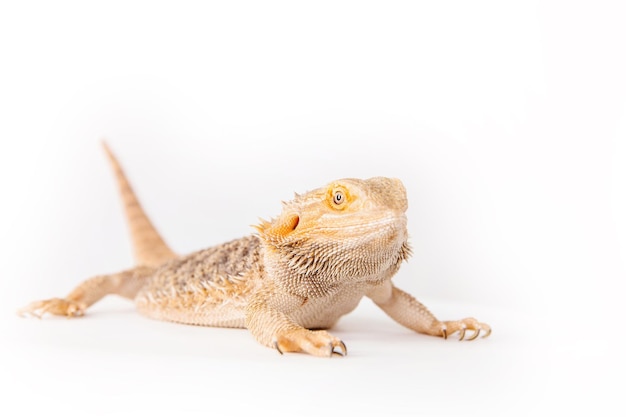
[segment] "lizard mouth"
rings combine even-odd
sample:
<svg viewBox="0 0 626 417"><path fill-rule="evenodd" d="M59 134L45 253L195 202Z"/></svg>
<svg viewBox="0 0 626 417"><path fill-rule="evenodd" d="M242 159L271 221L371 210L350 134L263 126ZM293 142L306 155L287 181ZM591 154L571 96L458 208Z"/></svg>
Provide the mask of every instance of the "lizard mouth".
<svg viewBox="0 0 626 417"><path fill-rule="evenodd" d="M343 242L340 244L349 247L358 246L375 242L384 242L383 246L390 245L394 246L407 239L408 235L406 224L406 216L403 214L396 214L383 216L376 219L370 217L361 219L351 219L345 222L317 227L311 230L312 234L317 235L335 242Z"/></svg>
<svg viewBox="0 0 626 417"><path fill-rule="evenodd" d="M361 219L359 218L347 220L344 219L335 223L330 226L326 225L322 227L316 227L315 230L322 231L355 231L360 230L362 233L368 230L384 229L390 226L396 226L393 228L406 228L406 216L403 212L402 214L384 215L374 219L369 216Z"/></svg>

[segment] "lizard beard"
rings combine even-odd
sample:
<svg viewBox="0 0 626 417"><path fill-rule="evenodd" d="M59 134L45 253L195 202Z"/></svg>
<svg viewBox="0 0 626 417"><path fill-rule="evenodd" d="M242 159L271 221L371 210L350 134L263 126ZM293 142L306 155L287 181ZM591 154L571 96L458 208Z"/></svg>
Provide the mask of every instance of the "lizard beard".
<svg viewBox="0 0 626 417"><path fill-rule="evenodd" d="M330 294L340 285L349 282L376 281L388 275L383 272L398 269L402 261L408 258L411 252L405 235L396 232L392 234L379 234L375 238L364 241L360 238L332 239L325 238L319 241L311 239L286 242L269 250L266 257L268 272L276 278L278 283L290 293L304 297L322 297Z"/></svg>

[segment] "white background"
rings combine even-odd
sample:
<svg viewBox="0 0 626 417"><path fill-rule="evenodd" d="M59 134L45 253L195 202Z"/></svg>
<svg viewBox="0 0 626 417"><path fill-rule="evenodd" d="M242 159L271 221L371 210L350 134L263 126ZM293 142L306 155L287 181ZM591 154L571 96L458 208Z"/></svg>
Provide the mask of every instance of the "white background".
<svg viewBox="0 0 626 417"><path fill-rule="evenodd" d="M620 1L367 2L105 2L95 4L58 2L3 2L0 6L0 276L0 375L3 415L243 415L459 415L548 415L576 410L602 416L623 414L624 294L626 231L626 9ZM279 213L281 201L340 177L394 176L403 179L409 195L409 230L415 254L394 280L446 320L473 315L495 327L491 338L464 344L416 335L393 323L367 301L340 322L334 333L345 340L351 355L339 361L278 354L257 344L246 331L189 327L152 321L137 315L128 301L105 299L84 320L25 320L15 317L15 309L35 299L64 295L83 278L132 266L130 247L114 183L99 143L105 137L116 152L150 216L174 249L182 254L251 233L250 225Z"/></svg>

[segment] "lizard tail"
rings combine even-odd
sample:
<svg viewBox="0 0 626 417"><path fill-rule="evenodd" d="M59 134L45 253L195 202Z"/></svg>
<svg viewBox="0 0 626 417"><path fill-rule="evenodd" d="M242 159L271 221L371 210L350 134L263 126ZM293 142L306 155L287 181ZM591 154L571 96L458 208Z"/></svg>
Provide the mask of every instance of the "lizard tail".
<svg viewBox="0 0 626 417"><path fill-rule="evenodd" d="M102 144L110 162L115 175L124 207L126 217L132 240L134 252L134 257L137 264L152 267L158 266L168 260L178 257L168 246L155 228L142 208L127 179L119 163L104 140Z"/></svg>

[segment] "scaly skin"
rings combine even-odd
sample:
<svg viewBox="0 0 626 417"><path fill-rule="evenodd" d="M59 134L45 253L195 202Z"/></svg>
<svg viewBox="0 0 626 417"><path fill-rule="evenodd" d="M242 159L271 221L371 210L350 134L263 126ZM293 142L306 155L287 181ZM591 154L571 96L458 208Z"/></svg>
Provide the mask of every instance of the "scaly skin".
<svg viewBox="0 0 626 417"><path fill-rule="evenodd" d="M40 317L46 313L71 317L82 316L87 308L107 294L117 294L134 300L140 313L152 318L197 325L247 328L260 343L282 352L304 352L318 356L346 355L347 351L344 343L324 330L333 326L339 318L353 310L364 296L371 298L382 310L399 323L419 333L443 337L459 331L462 340L467 329L475 332L466 340L473 340L482 332L485 338L492 331L489 326L472 318L455 321L439 321L424 305L392 284L391 280L401 265L410 255L406 222L407 199L405 189L400 180L380 177L366 179L342 179L303 194L284 204L282 214L255 227L259 233L184 256L178 256L166 245L143 211L114 156L105 144L105 149L113 167L124 203L138 266L116 274L97 276L82 283L66 297L34 302L20 310L20 314Z"/></svg>

